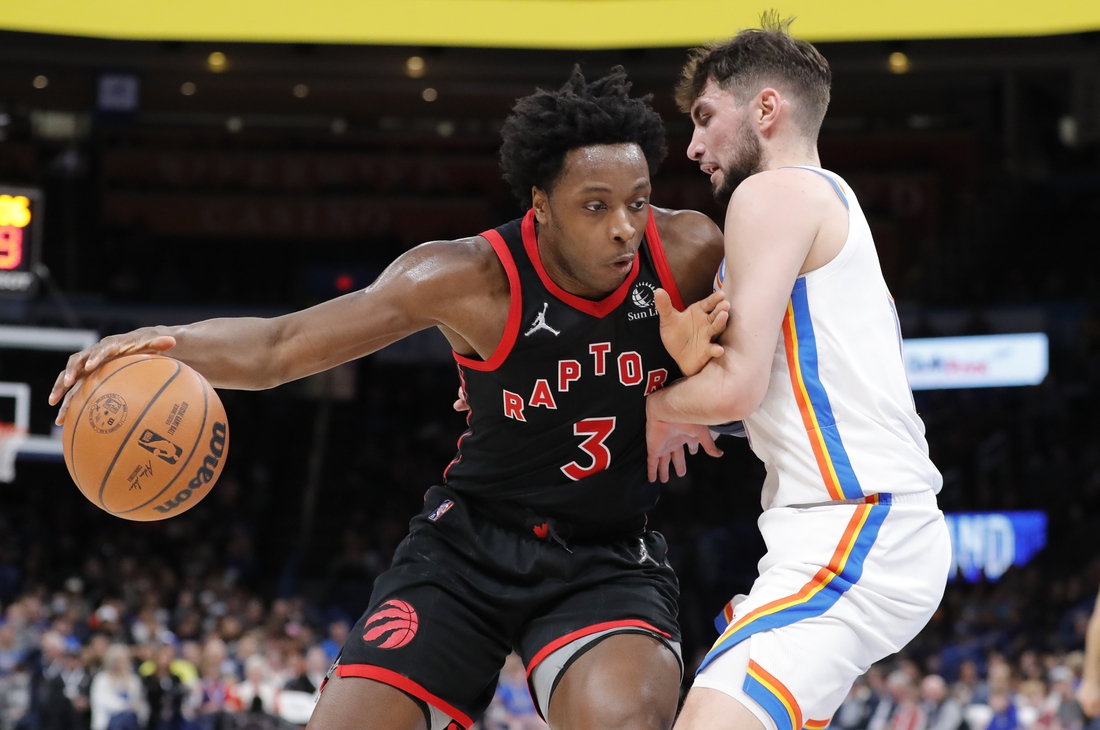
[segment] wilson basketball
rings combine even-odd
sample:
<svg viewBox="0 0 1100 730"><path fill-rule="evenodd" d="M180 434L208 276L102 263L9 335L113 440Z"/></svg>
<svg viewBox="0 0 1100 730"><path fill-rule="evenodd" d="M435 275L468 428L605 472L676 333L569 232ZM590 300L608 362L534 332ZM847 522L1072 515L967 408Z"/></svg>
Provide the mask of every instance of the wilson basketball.
<svg viewBox="0 0 1100 730"><path fill-rule="evenodd" d="M63 428L64 460L74 481L84 495L102 509L120 518L137 521L155 521L178 515L190 509L208 494L223 469L229 438L225 411L214 389L198 372L174 359L158 355L130 355L110 361L89 376L72 400Z"/></svg>

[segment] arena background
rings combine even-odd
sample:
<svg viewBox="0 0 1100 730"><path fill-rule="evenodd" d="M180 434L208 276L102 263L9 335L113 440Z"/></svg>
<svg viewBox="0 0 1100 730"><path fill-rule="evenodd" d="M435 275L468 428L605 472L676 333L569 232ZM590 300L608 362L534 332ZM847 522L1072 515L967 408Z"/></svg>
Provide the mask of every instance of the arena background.
<svg viewBox="0 0 1100 730"><path fill-rule="evenodd" d="M496 157L501 122L517 97L562 83L576 62L595 75L621 63L668 123L670 155L653 184L655 205L699 209L721 221L706 179L684 155L691 123L674 108L671 91L687 47L753 26L762 7L705 0L317 2L307 7L244 2L133 3L47 0L4 8L0 29L0 186L40 189L34 295L0 297L0 380L31 386L31 433L49 435L53 416L45 397L67 353L25 344L9 326L117 332L214 316L281 314L369 284L389 261L420 241L473 234L521 213L500 180ZM919 391L915 395L944 484L940 505L949 512L1042 511L1047 520L1045 549L997 579L955 580L931 625L901 656L887 661L837 726L912 729L935 715L914 683L933 672L946 678L974 730L1003 715L992 696L1008 693L1016 726L1079 728L1086 723L1070 697L1100 572L1100 425L1100 4L826 2L779 4L797 35L816 42L834 69L833 99L820 142L822 163L848 179L868 214L906 338L1041 332L1049 341L1049 373L1039 386ZM14 481L0 486L0 727L88 727L79 680L65 686L75 713L56 719L40 680L51 656L42 636L58 632L72 667L91 681L111 640L130 645L137 664L166 642L203 673L188 722L233 709L232 674L243 675L249 635L278 685L310 674L302 655L329 637L332 625L357 618L423 495L452 457L464 420L451 409L458 376L441 337L426 333L326 375L261 393L222 392L234 435L224 475L211 496L186 515L158 524L131 524L109 517L83 499L54 455L20 454ZM666 535L681 584L685 656L694 664L714 637L712 618L731 594L748 591L763 547L755 527L763 469L743 441L727 439L722 460L693 459L688 476L668 484L650 523ZM486 723L526 727L530 720L503 698ZM0 398L0 421L15 421L14 404Z"/></svg>

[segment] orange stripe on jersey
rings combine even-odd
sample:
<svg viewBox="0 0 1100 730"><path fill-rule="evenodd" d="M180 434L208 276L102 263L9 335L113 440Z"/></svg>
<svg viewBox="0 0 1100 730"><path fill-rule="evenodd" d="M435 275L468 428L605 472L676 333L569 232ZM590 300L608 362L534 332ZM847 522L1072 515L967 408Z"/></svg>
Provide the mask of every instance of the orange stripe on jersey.
<svg viewBox="0 0 1100 730"><path fill-rule="evenodd" d="M845 499L828 454L827 447L821 434L816 415L812 406L802 375L798 349L797 332L793 302L789 302L786 315L783 321L783 330L785 349L791 381L795 396L810 443L821 474L830 497L836 500Z"/></svg>

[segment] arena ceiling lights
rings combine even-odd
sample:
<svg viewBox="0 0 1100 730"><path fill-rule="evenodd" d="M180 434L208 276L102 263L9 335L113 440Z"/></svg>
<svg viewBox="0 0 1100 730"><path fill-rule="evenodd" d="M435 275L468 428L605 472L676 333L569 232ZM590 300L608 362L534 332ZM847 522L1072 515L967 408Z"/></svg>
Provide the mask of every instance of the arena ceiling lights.
<svg viewBox="0 0 1100 730"><path fill-rule="evenodd" d="M815 0L471 0L315 0L309 3L274 0L27 0L5 3L0 27L7 30L124 39L214 41L347 43L389 45L579 49L689 46L724 37L757 24L760 11L774 6L783 16L796 15L795 35L814 41L1013 36L1071 33L1100 29L1100 3L1083 0Z"/></svg>

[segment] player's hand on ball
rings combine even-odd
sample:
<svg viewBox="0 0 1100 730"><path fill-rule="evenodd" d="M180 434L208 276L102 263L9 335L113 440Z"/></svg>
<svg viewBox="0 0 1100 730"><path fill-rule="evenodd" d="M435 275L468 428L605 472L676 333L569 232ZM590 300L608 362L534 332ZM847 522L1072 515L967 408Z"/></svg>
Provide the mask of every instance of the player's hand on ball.
<svg viewBox="0 0 1100 730"><path fill-rule="evenodd" d="M687 473L685 447L693 454L697 453L700 445L709 456L720 457L723 453L715 444L708 427L699 425L671 423L649 418L646 427L648 457L647 464L649 482L655 482L659 478L662 483L668 482L670 476L669 469L670 465L674 468L677 475L683 477Z"/></svg>
<svg viewBox="0 0 1100 730"><path fill-rule="evenodd" d="M714 341L726 328L729 315L729 304L722 291L716 291L705 299L695 303L682 312L676 310L667 292L660 288L655 291L655 303L660 319L660 334L665 348L676 361L685 377L696 374L712 359L722 356L724 348Z"/></svg>
<svg viewBox="0 0 1100 730"><path fill-rule="evenodd" d="M157 328L142 328L126 334L106 337L90 347L71 355L64 371L59 374L49 396L50 406L62 402L54 423L62 425L69 405L85 376L109 360L125 355L149 353L162 353L172 348L176 343L175 338L158 332Z"/></svg>

